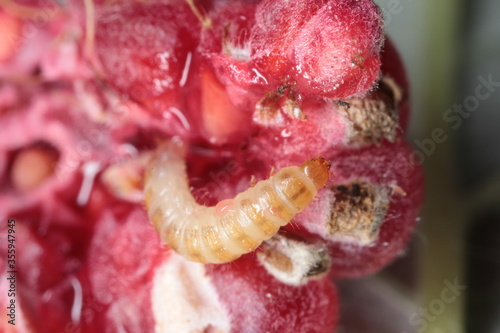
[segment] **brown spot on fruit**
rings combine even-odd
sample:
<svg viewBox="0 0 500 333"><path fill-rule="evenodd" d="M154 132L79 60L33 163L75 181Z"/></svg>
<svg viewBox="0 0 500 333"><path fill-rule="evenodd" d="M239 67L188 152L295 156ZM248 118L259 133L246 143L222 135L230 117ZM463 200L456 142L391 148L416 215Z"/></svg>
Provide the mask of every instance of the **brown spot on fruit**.
<svg viewBox="0 0 500 333"><path fill-rule="evenodd" d="M361 64L364 63L366 59L360 55L354 55L352 62L355 66L359 67L359 68L364 70L366 68Z"/></svg>
<svg viewBox="0 0 500 333"><path fill-rule="evenodd" d="M263 258L268 265L272 265L276 269L285 273L291 273L293 269L293 265L292 261L289 257L272 246L266 242L262 247L262 253L264 254Z"/></svg>
<svg viewBox="0 0 500 333"><path fill-rule="evenodd" d="M283 103L282 108L282 109L286 115L293 119L302 120L306 120L307 118L299 104L295 99L286 98Z"/></svg>
<svg viewBox="0 0 500 333"><path fill-rule="evenodd" d="M335 199L332 206L331 215L327 225L328 232L332 238L337 238L341 240L351 241L363 244L368 244L376 240L381 226L389 206L390 191L387 188L374 185L370 183L361 181L355 181L346 185L338 185L332 189Z"/></svg>
<svg viewBox="0 0 500 333"><path fill-rule="evenodd" d="M37 143L37 144L24 148L17 152L14 157L11 168L10 175L11 182L14 188L22 192L26 192L35 189L39 186L54 173L55 167L59 157L58 151L50 145L45 143Z"/></svg>
<svg viewBox="0 0 500 333"><path fill-rule="evenodd" d="M300 120L304 120L307 118L299 104L293 86L288 84L284 84L276 89L276 91L271 91L265 94L263 98L256 104L253 120L257 123L266 126L272 126L281 123L284 119L284 115L285 115L292 119Z"/></svg>
<svg viewBox="0 0 500 333"><path fill-rule="evenodd" d="M350 124L349 144L359 145L380 144L381 140L384 138L391 142L395 141L398 122L398 111L397 106L403 95L401 88L396 84L394 80L388 77L383 77L379 82L376 89L363 98L353 98L337 102L338 105L343 108L345 112L345 116Z"/></svg>
<svg viewBox="0 0 500 333"><path fill-rule="evenodd" d="M279 123L283 120L283 116L280 110L280 105L279 101L281 97L277 93L273 91L267 93L256 105L255 111L253 116L253 120L257 123L267 126Z"/></svg>
<svg viewBox="0 0 500 333"><path fill-rule="evenodd" d="M340 106L344 107L348 109L350 108L350 104L344 101L340 100L336 102L338 103L337 104Z"/></svg>
<svg viewBox="0 0 500 333"><path fill-rule="evenodd" d="M329 270L331 261L327 250L323 244L312 244L302 240L292 239L283 235L277 235L264 242L261 247L261 251L257 253L258 259L270 274L283 283L294 285L299 285L305 283L311 279L320 277Z"/></svg>

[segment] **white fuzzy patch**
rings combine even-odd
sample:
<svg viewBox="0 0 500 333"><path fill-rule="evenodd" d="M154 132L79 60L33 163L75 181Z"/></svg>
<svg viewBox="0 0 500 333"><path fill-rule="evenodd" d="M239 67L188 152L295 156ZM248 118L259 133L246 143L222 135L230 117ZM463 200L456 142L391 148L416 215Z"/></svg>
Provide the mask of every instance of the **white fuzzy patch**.
<svg viewBox="0 0 500 333"><path fill-rule="evenodd" d="M224 46L224 52L230 57L238 61L247 62L251 60L251 47L249 43L245 43L244 45L240 46L238 46L230 42L226 42Z"/></svg>
<svg viewBox="0 0 500 333"><path fill-rule="evenodd" d="M173 255L159 267L155 274L152 295L152 304L155 321L155 333L182 332L189 333L210 332L219 333L230 332L230 317L221 303L209 277L206 274L205 265L186 261L178 255Z"/></svg>
<svg viewBox="0 0 500 333"><path fill-rule="evenodd" d="M329 269L331 261L327 250L323 245L306 243L301 241L290 239L281 235L277 235L265 242L262 248L264 252L258 252L257 255L259 261L266 269L270 274L283 283L291 285L300 285L306 283L311 279L322 277Z"/></svg>

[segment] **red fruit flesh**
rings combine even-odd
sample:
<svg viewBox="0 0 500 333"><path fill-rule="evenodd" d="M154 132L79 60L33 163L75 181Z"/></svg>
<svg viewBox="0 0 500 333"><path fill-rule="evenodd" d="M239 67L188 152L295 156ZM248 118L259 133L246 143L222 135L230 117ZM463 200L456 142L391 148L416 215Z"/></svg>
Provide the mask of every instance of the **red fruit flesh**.
<svg viewBox="0 0 500 333"><path fill-rule="evenodd" d="M256 12L256 18L257 24L254 32L255 46L254 57L256 61L266 73L270 73L272 77L282 77L288 74L294 65L292 57L292 50L293 44L304 25L311 19L321 6L325 4L325 1L308 0L303 2L290 4L285 1L262 1L259 5ZM282 38L275 38L278 34Z"/></svg>
<svg viewBox="0 0 500 333"><path fill-rule="evenodd" d="M357 94L362 94L370 88L379 75L380 62L378 57L383 38L381 27L381 15L372 1L315 1L311 0L297 3L291 6L285 1L263 1L257 11L256 53L255 57L265 59L265 72L278 73L282 77L293 74L291 79L296 80L298 91L307 94L315 94L335 98L341 98ZM275 39L278 34L284 38Z"/></svg>
<svg viewBox="0 0 500 333"><path fill-rule="evenodd" d="M99 19L96 29L96 50L101 62L107 81L134 100L146 106L152 112L160 114L170 107L174 107L183 110L182 97L182 87L186 85L189 62L198 39L196 32L199 28L198 22L184 1L171 1L164 3L154 1L143 4L137 1L126 4L120 3L105 9Z"/></svg>
<svg viewBox="0 0 500 333"><path fill-rule="evenodd" d="M363 93L371 87L379 75L380 62L379 53L383 38L381 28L381 17L375 5L370 1L334 1L326 4L302 27L301 31L293 45L296 64L298 88L306 93L315 93L330 97L340 98Z"/></svg>
<svg viewBox="0 0 500 333"><path fill-rule="evenodd" d="M337 323L337 294L335 289L328 279L314 280L303 286L292 286L286 285L271 277L267 271L257 263L255 257L249 255L231 264L225 265L213 265L208 267L208 274L212 279L221 300L229 311L231 318L232 332L256 333L261 332L283 332L288 331L309 333L316 332L332 332Z"/></svg>
<svg viewBox="0 0 500 333"><path fill-rule="evenodd" d="M277 167L292 165L300 165L307 158L326 153L335 147L344 146L347 135L348 127L345 119L339 111L336 103L332 101L327 101L320 99L306 99L302 104L299 112L304 116L298 118L286 113L281 109L276 111L280 118L275 125L260 129L259 133L250 140L250 149L254 151L259 158Z"/></svg>
<svg viewBox="0 0 500 333"><path fill-rule="evenodd" d="M229 98L224 87L217 80L209 69L201 71L201 104L202 120L204 127L206 140L214 144L222 144L230 141L235 142L239 141L250 134L250 128L245 125L249 123L250 114L246 114L242 112L235 106Z"/></svg>
<svg viewBox="0 0 500 333"><path fill-rule="evenodd" d="M89 282L84 296L87 300L84 304L83 309L93 313L92 317L84 317L82 324L86 332L99 331L103 328L117 330L121 327L133 331L142 331L145 327L154 328L154 321L151 309L151 293L154 268L158 265L162 251L157 234L150 227L144 211L139 207L131 207L124 203L119 203L112 208L108 208L99 215L95 217L96 223L92 241L89 246L85 266L80 275L81 280Z"/></svg>
<svg viewBox="0 0 500 333"><path fill-rule="evenodd" d="M73 213L71 222L67 216L52 216L48 227L40 223L41 209L32 209L21 212L10 212L8 216L15 219L13 230L15 230L15 242L8 242L15 245L15 268L17 272L15 282L16 304L22 311L22 317L17 319L24 322L22 326L31 326L35 328L43 328L49 331L62 331L70 319L75 296L74 283L83 258L83 252L88 243L89 230L85 226L80 217ZM6 229L2 227L2 238L6 233ZM2 267L3 273L9 269ZM13 275L7 273L7 277ZM6 276L2 273L2 279Z"/></svg>

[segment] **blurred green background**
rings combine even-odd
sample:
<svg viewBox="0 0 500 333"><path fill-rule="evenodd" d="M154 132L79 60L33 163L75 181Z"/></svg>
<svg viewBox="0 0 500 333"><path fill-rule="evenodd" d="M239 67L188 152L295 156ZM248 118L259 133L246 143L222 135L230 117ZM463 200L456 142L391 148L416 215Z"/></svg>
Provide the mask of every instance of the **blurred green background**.
<svg viewBox="0 0 500 333"><path fill-rule="evenodd" d="M364 279L340 282L340 289L346 301L342 304L343 318L340 333L408 333L412 332L451 333L500 333L500 0L376 0L384 12L386 29L400 51L407 68L410 81L413 109L411 126L408 137L414 148L424 153L423 165L426 175L426 199L421 219L409 250L397 262L380 274ZM447 138L443 142L435 142L432 133L437 129L443 130Z"/></svg>

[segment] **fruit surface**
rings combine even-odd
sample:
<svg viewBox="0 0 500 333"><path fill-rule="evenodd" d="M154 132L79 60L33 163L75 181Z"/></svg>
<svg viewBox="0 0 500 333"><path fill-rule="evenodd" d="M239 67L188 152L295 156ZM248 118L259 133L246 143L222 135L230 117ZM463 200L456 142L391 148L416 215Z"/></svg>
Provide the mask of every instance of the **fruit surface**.
<svg viewBox="0 0 500 333"><path fill-rule="evenodd" d="M0 237L7 239L9 228L15 231L18 326L0 323L1 332L333 332L339 318L335 278L357 277L377 272L402 253L417 219L423 191L420 167L404 139L409 117L408 85L401 60L393 44L383 34L381 12L371 0L186 0L50 2L52 1L2 1L0 41L0 219L16 221L15 227L0 226ZM163 211L184 211L190 216L188 200L207 207L237 196L264 179L274 182L278 170L314 159L331 163L331 169L322 176L316 197L271 239L233 262L218 265L193 263L174 253L153 228L146 211L143 188L168 186L185 175L167 161L158 172L168 172L173 182L146 184L152 178L144 177L153 155L165 142L182 143L185 149L181 164L186 166L186 190L161 202ZM274 191L249 191L256 206L265 206ZM1 254L0 277L2 289L8 276L7 256ZM217 226L205 234L237 232ZM12 301L6 293L0 295L2 310ZM268 209L278 216L287 212L276 205ZM175 222L190 230L193 219Z"/></svg>

